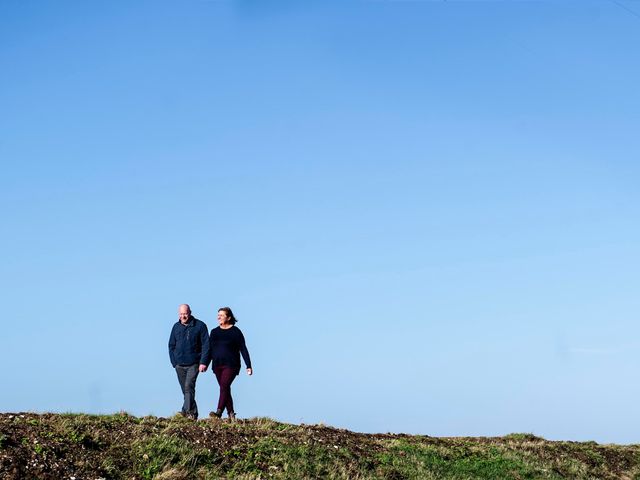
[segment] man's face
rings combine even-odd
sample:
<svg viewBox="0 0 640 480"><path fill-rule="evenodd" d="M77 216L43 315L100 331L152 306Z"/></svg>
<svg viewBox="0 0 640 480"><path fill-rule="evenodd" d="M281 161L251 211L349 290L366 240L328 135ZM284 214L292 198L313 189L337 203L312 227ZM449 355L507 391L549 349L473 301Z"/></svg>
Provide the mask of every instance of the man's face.
<svg viewBox="0 0 640 480"><path fill-rule="evenodd" d="M186 324L188 321L190 313L188 307L184 306L180 306L179 309L179 319L181 323Z"/></svg>

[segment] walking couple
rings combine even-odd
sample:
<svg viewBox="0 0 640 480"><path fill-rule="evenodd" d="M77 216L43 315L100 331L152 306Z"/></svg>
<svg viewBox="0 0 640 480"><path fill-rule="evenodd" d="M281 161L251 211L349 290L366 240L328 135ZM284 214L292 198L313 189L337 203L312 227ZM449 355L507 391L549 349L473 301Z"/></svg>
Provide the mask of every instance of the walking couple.
<svg viewBox="0 0 640 480"><path fill-rule="evenodd" d="M210 417L221 418L225 408L230 419L236 419L231 392L231 385L241 368L240 359L241 353L249 376L252 375L251 361L242 332L234 325L237 321L229 307L220 308L217 314L218 326L209 332L206 324L193 316L189 305L181 304L178 310L179 319L173 326L169 340L169 354L172 365L176 371L184 398L181 414L194 420L198 418L198 410L195 398L195 386L198 373L206 371L210 362L220 388L217 410L210 413Z"/></svg>

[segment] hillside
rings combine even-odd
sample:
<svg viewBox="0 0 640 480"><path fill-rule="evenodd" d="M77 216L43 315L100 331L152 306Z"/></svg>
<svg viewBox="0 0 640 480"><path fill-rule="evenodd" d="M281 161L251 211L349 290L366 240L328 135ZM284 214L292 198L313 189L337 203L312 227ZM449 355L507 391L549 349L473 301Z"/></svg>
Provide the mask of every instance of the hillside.
<svg viewBox="0 0 640 480"><path fill-rule="evenodd" d="M226 420L207 420L195 422L181 418L134 417L124 413L111 415L0 413L0 479L160 479L169 480L230 478L251 479L259 478L422 479L472 479L477 478L512 479L640 479L640 446L599 445L593 442L552 442L527 434L515 434L492 438L442 438L388 434L360 434L319 425L294 425L258 418L231 423Z"/></svg>

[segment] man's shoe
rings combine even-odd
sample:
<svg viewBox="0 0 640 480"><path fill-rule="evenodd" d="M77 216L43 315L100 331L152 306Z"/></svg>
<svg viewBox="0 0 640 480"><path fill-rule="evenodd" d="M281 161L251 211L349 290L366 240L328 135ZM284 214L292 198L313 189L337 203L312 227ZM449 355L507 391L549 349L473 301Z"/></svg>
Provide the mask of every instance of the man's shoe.
<svg viewBox="0 0 640 480"><path fill-rule="evenodd" d="M212 411L209 413L209 417L212 418L216 418L218 419L222 417L222 411L218 410L216 412Z"/></svg>
<svg viewBox="0 0 640 480"><path fill-rule="evenodd" d="M190 419L191 420L197 420L198 417L197 414L189 413L190 414L186 414L186 418Z"/></svg>
<svg viewBox="0 0 640 480"><path fill-rule="evenodd" d="M236 420L236 416L235 412L228 412L228 417L231 421L235 421Z"/></svg>

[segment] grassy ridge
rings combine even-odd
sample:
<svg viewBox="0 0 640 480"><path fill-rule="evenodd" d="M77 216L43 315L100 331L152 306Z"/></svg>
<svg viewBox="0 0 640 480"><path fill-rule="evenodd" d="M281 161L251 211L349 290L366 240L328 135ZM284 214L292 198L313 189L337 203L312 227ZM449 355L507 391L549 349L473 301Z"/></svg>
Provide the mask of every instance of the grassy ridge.
<svg viewBox="0 0 640 480"><path fill-rule="evenodd" d="M526 433L492 438L439 438L420 436L382 434L368 435L317 425L291 425L260 418L235 422L206 420L195 422L181 418L134 417L126 414L107 415L45 414L0 414L0 479L40 478L45 479L158 479L171 480L231 478L250 479L260 478L411 479L640 479L640 446L599 445L593 442L551 442Z"/></svg>

